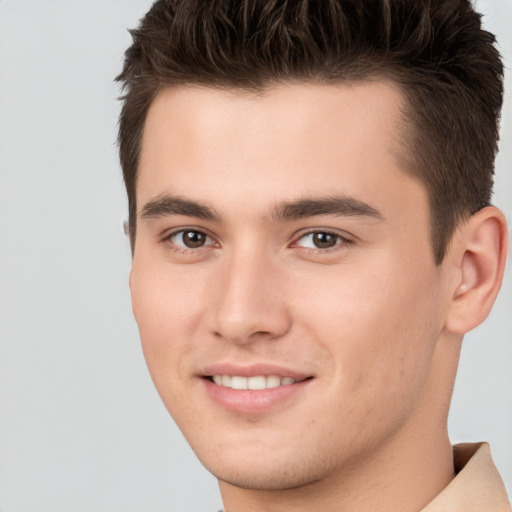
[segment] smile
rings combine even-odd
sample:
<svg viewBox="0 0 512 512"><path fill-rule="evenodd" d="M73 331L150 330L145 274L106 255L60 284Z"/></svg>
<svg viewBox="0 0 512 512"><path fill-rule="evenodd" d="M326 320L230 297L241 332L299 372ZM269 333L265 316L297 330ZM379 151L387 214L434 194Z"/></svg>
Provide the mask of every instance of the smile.
<svg viewBox="0 0 512 512"><path fill-rule="evenodd" d="M214 375L212 378L213 382L219 386L240 390L261 390L275 388L294 384L298 381L291 377L282 377L275 375L263 376L265 375L247 377L234 375Z"/></svg>
<svg viewBox="0 0 512 512"><path fill-rule="evenodd" d="M280 375L276 372L266 375L253 370L251 375L238 375L236 371L228 373L218 371L207 374L202 378L207 395L217 404L227 411L251 415L265 413L276 407L283 407L287 404L297 403L294 398L305 392L306 388L309 388L314 378L313 376L305 376L297 374L293 377L289 375Z"/></svg>

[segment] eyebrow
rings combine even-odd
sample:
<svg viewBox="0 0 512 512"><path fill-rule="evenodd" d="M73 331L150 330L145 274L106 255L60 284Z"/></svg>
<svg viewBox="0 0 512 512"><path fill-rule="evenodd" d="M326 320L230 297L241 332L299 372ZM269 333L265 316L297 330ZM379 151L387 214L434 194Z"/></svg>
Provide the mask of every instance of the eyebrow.
<svg viewBox="0 0 512 512"><path fill-rule="evenodd" d="M220 217L214 210L206 205L198 203L198 202L180 197L166 194L163 194L147 202L142 209L140 215L142 219L151 219L173 215L182 215L207 220L218 221Z"/></svg>
<svg viewBox="0 0 512 512"><path fill-rule="evenodd" d="M278 204L271 212L270 217L273 221L293 221L315 216L326 215L367 217L379 220L385 220L378 210L366 203L354 198L346 196L330 196L318 198L306 198ZM174 215L180 215L214 221L220 221L220 217L213 208L195 201L178 196L163 194L147 202L142 209L140 215L142 219L150 219Z"/></svg>
<svg viewBox="0 0 512 512"><path fill-rule="evenodd" d="M314 198L307 198L282 204L277 207L272 213L272 218L277 221L282 220L297 220L309 217L323 215L346 216L368 217L383 221L384 217L378 210L368 204L354 198L346 196L332 196L334 197Z"/></svg>

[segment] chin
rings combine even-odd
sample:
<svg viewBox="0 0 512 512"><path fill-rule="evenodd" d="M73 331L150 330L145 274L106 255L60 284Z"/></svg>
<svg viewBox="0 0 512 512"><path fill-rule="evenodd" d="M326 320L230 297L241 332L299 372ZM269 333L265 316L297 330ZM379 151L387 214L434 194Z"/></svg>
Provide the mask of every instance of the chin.
<svg viewBox="0 0 512 512"><path fill-rule="evenodd" d="M283 469L274 471L264 472L255 472L250 470L250 468L246 468L237 472L232 470L218 473L212 472L213 475L221 482L243 489L264 491L272 491L294 489L315 482L321 478L312 478L311 475L307 475L300 473L296 470Z"/></svg>
<svg viewBox="0 0 512 512"><path fill-rule="evenodd" d="M235 463L230 463L229 458L223 457L222 461L201 461L207 470L215 476L219 481L242 489L261 490L271 491L293 489L307 485L323 479L334 471L337 465L335 460L320 455L313 460L308 460L303 457L299 453L295 452L293 457L282 457L278 459L262 461L262 455L256 459L252 457L243 457Z"/></svg>

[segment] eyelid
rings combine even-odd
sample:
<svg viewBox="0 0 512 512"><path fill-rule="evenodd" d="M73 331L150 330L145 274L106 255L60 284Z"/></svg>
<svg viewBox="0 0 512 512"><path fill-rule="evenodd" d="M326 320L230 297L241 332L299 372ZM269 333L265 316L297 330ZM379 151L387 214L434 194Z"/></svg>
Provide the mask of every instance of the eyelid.
<svg viewBox="0 0 512 512"><path fill-rule="evenodd" d="M181 226L178 228L167 230L162 234L161 238L161 242L166 243L172 246L173 250L180 252L187 252L196 253L206 249L210 247L218 246L219 245L214 236L211 235L208 231L203 228L199 228L194 226ZM190 248L183 246L177 244L172 241L172 238L181 233L185 233L186 232L195 232L203 234L208 239L214 243L204 243L206 244L197 248Z"/></svg>
<svg viewBox="0 0 512 512"><path fill-rule="evenodd" d="M297 247L306 251L323 252L335 251L352 244L355 242L355 237L349 235L344 232L340 232L331 228L311 228L300 232L295 235L291 247ZM340 242L335 244L333 247L325 248L317 248L303 247L297 244L299 241L305 237L319 233L332 235L339 238Z"/></svg>
<svg viewBox="0 0 512 512"><path fill-rule="evenodd" d="M354 236L337 230L332 228L320 228L311 228L300 231L293 235L293 240L289 246L298 248L307 251L324 253L326 252L335 251L352 244L356 241ZM210 233L208 229L200 228L196 226L182 226L166 230L161 236L161 242L170 244L177 252L188 252L197 253L203 250L213 247L221 246L215 236ZM302 238L319 233L325 233L336 237L340 239L333 247L325 248L313 248L303 247L298 244ZM175 244L171 239L179 234L189 231L196 232L204 235L211 241L197 248L189 248Z"/></svg>

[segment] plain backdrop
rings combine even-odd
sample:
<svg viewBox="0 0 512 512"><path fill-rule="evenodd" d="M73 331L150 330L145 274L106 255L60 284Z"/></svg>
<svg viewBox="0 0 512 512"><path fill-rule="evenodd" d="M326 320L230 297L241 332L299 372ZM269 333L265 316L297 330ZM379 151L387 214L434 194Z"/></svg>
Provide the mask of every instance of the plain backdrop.
<svg viewBox="0 0 512 512"><path fill-rule="evenodd" d="M125 28L133 27L150 6L149 0L0 0L0 512L48 512L215 511L221 504L215 480L198 463L159 400L145 366L131 310L127 282L130 265L129 245L121 230L127 209L115 144L119 89L112 79L120 71L123 53L131 40ZM509 267L503 291L488 321L466 337L450 420L450 431L454 442L488 440L510 494L512 487L512 273ZM512 218L512 72L507 74L508 93L502 124L501 152L498 159L495 202ZM512 2L508 0L482 0L478 2L487 28L496 33L508 66L512 64Z"/></svg>

